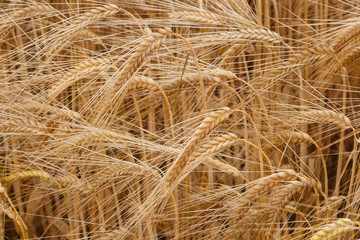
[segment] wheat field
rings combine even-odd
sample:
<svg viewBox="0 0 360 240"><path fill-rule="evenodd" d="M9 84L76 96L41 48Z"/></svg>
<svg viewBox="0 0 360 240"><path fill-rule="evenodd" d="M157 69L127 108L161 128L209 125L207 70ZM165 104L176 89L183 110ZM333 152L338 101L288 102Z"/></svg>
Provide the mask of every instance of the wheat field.
<svg viewBox="0 0 360 240"><path fill-rule="evenodd" d="M247 240L360 239L360 164L359 159L360 129L360 0L52 0L0 0L0 156L1 162L0 185L0 239L84 239L195 240L242 239Z"/></svg>

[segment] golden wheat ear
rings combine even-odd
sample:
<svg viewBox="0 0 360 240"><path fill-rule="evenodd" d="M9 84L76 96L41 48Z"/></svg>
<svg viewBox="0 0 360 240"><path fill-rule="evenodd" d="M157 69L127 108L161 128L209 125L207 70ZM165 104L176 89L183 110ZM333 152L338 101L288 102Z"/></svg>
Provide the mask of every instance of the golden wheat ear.
<svg viewBox="0 0 360 240"><path fill-rule="evenodd" d="M175 11L167 14L171 18L177 18L189 21L197 22L201 23L214 24L224 24L223 20L218 17L213 13L209 12L205 12L187 11Z"/></svg>
<svg viewBox="0 0 360 240"><path fill-rule="evenodd" d="M359 223L347 218L343 218L341 219L337 219L330 223L324 226L309 239L314 240L323 240L332 239L337 236L344 234L350 231L358 230L359 228Z"/></svg>

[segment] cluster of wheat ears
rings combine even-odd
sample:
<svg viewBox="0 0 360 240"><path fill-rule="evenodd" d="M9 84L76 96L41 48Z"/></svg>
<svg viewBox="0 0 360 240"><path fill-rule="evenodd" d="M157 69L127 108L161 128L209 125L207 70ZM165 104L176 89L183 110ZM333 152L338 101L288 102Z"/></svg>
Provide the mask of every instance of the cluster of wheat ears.
<svg viewBox="0 0 360 240"><path fill-rule="evenodd" d="M138 239L143 240L294 239L356 239L360 237L360 164L359 159L360 117L360 2L353 0L213 0L53 0L0 0L0 155L1 163L0 186L0 239Z"/></svg>

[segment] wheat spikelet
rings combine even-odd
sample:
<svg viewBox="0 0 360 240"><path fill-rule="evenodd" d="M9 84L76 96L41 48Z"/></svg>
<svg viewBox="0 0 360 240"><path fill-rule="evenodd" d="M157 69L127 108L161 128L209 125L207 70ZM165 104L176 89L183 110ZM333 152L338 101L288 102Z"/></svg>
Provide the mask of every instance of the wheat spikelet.
<svg viewBox="0 0 360 240"><path fill-rule="evenodd" d="M95 8L87 12L80 16L79 16L74 20L73 21L74 24L81 24L85 22L93 22L101 19L115 14L120 11L120 8L114 4L107 4L100 7Z"/></svg>
<svg viewBox="0 0 360 240"><path fill-rule="evenodd" d="M238 77L232 72L224 69L218 68L214 69L209 69L205 71L210 75L222 79L220 80L224 80L228 81L228 80L232 81L236 79Z"/></svg>
<svg viewBox="0 0 360 240"><path fill-rule="evenodd" d="M78 190L81 194L85 195L89 194L94 187L91 183L86 183L77 177L73 175L66 175L68 176L63 176L57 177L52 180L55 180L59 185L60 183L61 188L71 189L74 188L77 192Z"/></svg>
<svg viewBox="0 0 360 240"><path fill-rule="evenodd" d="M320 230L313 235L310 239L313 240L324 240L331 239L339 235L359 228L359 223L346 218L342 218L336 220L331 223L326 225Z"/></svg>
<svg viewBox="0 0 360 240"><path fill-rule="evenodd" d="M204 84L223 84L223 81L233 80L236 79L236 75L230 71L222 70L224 69L207 69L204 71L205 73L201 75L202 80ZM168 90L168 91L176 89L179 87L184 87L189 85L191 86L196 85L194 86L198 86L202 83L201 82L199 74L195 73L197 74L190 74L184 75L181 79L177 79L174 81L163 86L164 90Z"/></svg>
<svg viewBox="0 0 360 240"><path fill-rule="evenodd" d="M46 127L39 122L35 120L29 119L12 119L14 120L9 120L0 124L0 132L11 133L9 132L14 133L12 132L19 133L28 133L36 135L49 135L43 130L46 130Z"/></svg>
<svg viewBox="0 0 360 240"><path fill-rule="evenodd" d="M82 117L80 113L73 111L69 109L66 109L58 108L55 107L51 109L54 113L50 116L50 119L54 120L59 119L75 119L80 120Z"/></svg>
<svg viewBox="0 0 360 240"><path fill-rule="evenodd" d="M205 12L187 11L176 11L168 14L169 17L172 18L179 18L185 20L202 23L213 24L223 24L223 21L218 17L214 14L210 12Z"/></svg>
<svg viewBox="0 0 360 240"><path fill-rule="evenodd" d="M8 176L3 177L0 179L4 182L11 182L16 180L19 179L31 178L36 177L41 178L46 180L50 180L50 178L48 174L42 171L38 170L28 170L30 171L17 172L12 174Z"/></svg>
<svg viewBox="0 0 360 240"><path fill-rule="evenodd" d="M254 40L267 42L272 43L278 43L282 41L280 35L276 33L266 29L255 29L246 28L242 29L237 30L239 31L229 32L222 32L218 34L214 35L208 35L201 38L205 41L211 42L214 41L235 41L250 40Z"/></svg>
<svg viewBox="0 0 360 240"><path fill-rule="evenodd" d="M350 128L352 129L353 127L349 118L344 115L345 114L335 112L331 110L315 110L311 111L305 112L298 117L306 118L304 117L311 119L312 121L328 123L334 124L340 127L346 128Z"/></svg>
<svg viewBox="0 0 360 240"><path fill-rule="evenodd" d="M94 72L99 72L103 71L107 68L110 67L106 64L106 60L102 58L96 58L98 59L93 59L87 60L83 62L78 65L72 70L67 73L48 90L47 96L51 101L51 99L55 99L58 95L68 87L75 83L75 82L79 80L80 77L86 74Z"/></svg>

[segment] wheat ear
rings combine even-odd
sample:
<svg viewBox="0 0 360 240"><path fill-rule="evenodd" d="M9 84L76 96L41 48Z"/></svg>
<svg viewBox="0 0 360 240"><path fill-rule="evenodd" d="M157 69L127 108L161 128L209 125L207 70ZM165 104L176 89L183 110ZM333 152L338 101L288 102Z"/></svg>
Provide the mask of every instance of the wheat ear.
<svg viewBox="0 0 360 240"><path fill-rule="evenodd" d="M63 91L68 87L75 83L75 82L79 80L80 77L89 73L95 72L99 72L103 71L110 66L106 64L106 60L102 58L98 58L96 59L92 59L82 62L78 65L72 70L67 73L48 90L47 96L50 100L55 98Z"/></svg>
<svg viewBox="0 0 360 240"><path fill-rule="evenodd" d="M237 140L238 138L235 134L229 133L227 133L206 142L199 148L198 148L191 154L190 158L194 159L201 157L205 157L221 151L222 150L227 148Z"/></svg>
<svg viewBox="0 0 360 240"><path fill-rule="evenodd" d="M142 88L151 90L156 91L154 90L159 89L159 85L152 79L144 76L134 76L129 82L128 80L127 91L133 91L137 89L141 89Z"/></svg>
<svg viewBox="0 0 360 240"><path fill-rule="evenodd" d="M162 45L166 38L166 34L167 36L171 30L167 29L163 29L157 33L153 33L148 36L141 42L139 46L126 62L124 64L122 68L116 78L111 80L105 84L102 94L106 94L104 99L98 103L98 117L96 117L96 120L100 120L98 118L102 116L104 111L107 111L108 107L112 102L116 101L119 103L115 105L114 110L115 111L121 101L117 101L120 95L117 92L122 89L122 87L133 75L151 53L158 49ZM106 104L106 106L103 105Z"/></svg>
<svg viewBox="0 0 360 240"><path fill-rule="evenodd" d="M106 4L108 5L103 5L103 6L92 9L88 12L85 13L73 20L73 23L76 24L80 24L86 22L91 22L99 20L99 19L107 17L115 14L120 11L120 8L114 4Z"/></svg>
<svg viewBox="0 0 360 240"><path fill-rule="evenodd" d="M345 49L346 55L341 58L341 61L342 65L348 65L352 63L360 57L360 46L357 46L350 49Z"/></svg>
<svg viewBox="0 0 360 240"><path fill-rule="evenodd" d="M204 162L204 164L206 164L216 169L224 172L230 174L235 177L238 177L249 183L249 180L244 177L239 171L236 167L229 165L231 164L225 163L223 162L213 158L206 158Z"/></svg>
<svg viewBox="0 0 360 240"><path fill-rule="evenodd" d="M35 5L29 6L13 12L8 18L11 19L11 23L1 26L1 28L9 27L10 24L13 25L13 21L17 19L17 18L34 17L32 16L46 15L55 13L56 10L52 7L48 5L42 4L39 4Z"/></svg>
<svg viewBox="0 0 360 240"><path fill-rule="evenodd" d="M97 131L93 130L95 131L87 131L80 134L68 140L61 145L55 149L54 150L54 151L59 152L61 152L65 150L71 146L78 146L78 145L86 142L87 143L97 141L113 141L124 140L124 136L129 136L129 133L125 132L120 132L120 133L109 131Z"/></svg>
<svg viewBox="0 0 360 240"><path fill-rule="evenodd" d="M179 18L183 20L185 20L202 23L213 24L223 24L223 21L213 13L209 12L189 11L175 11L167 14L171 18Z"/></svg>
<svg viewBox="0 0 360 240"><path fill-rule="evenodd" d="M244 41L244 43L235 44L228 49L226 51L222 56L223 56L219 64L217 65L222 66L229 63L233 62L238 55L251 45L248 43L247 45Z"/></svg>
<svg viewBox="0 0 360 240"><path fill-rule="evenodd" d="M185 148L178 158L175 161L172 166L168 171L165 176L166 182L169 183L173 182L180 174L186 165L187 161L191 154L191 152L202 139L206 136L217 126L229 118L229 117L232 112L229 108L223 108L218 110L211 113L210 116L206 117L195 131Z"/></svg>
<svg viewBox="0 0 360 240"><path fill-rule="evenodd" d="M15 213L9 206L5 205L3 204L5 203L1 203L0 206L0 212L4 213L6 215L12 220L18 223L19 224L17 220L16 214Z"/></svg>
<svg viewBox="0 0 360 240"><path fill-rule="evenodd" d="M331 110L313 110L315 111L310 111L302 113L299 117L305 118L305 117L309 118L314 121L334 124L340 127L342 127L346 129L349 128L353 129L353 127L349 118L344 115L345 114L335 112Z"/></svg>
<svg viewBox="0 0 360 240"><path fill-rule="evenodd" d="M360 32L360 24L357 20L357 22L352 23L340 33L338 37L333 40L332 45L333 49L338 52L339 51L341 50L353 40L356 39Z"/></svg>
<svg viewBox="0 0 360 240"><path fill-rule="evenodd" d="M346 218L342 218L336 220L331 223L326 225L320 230L313 235L310 239L311 240L323 240L332 239L337 236L341 234L345 233L349 231L354 230L359 228L359 223Z"/></svg>
<svg viewBox="0 0 360 240"><path fill-rule="evenodd" d="M271 204L277 208L273 210L273 213L269 214L269 215L272 220L270 220L271 223L275 223L277 222L281 212L285 209L286 205L288 205L291 200L295 194L302 190L311 185L312 184L308 181L304 182L305 181L299 182L301 181L292 181L287 184L287 185L283 186L275 193L273 193L277 195L272 199Z"/></svg>
<svg viewBox="0 0 360 240"><path fill-rule="evenodd" d="M302 132L287 131L283 131L277 134L280 139L275 140L274 142L275 144L282 143L283 143L284 140L287 141L294 143L314 143L314 141L311 136L306 133Z"/></svg>
<svg viewBox="0 0 360 240"><path fill-rule="evenodd" d="M277 173L261 178L251 183L252 185L245 193L243 197L239 201L243 204L247 204L252 202L251 200L256 197L267 191L271 188L283 182L294 180L298 177L295 171L288 169Z"/></svg>
<svg viewBox="0 0 360 240"><path fill-rule="evenodd" d="M327 200L327 205L326 203L322 205L323 206L319 209L318 210L318 216L323 217L321 218L326 218L328 213L334 212L332 213L336 214L338 213L338 209L342 203L346 198L347 197L341 196L332 196L334 197L329 197Z"/></svg>
<svg viewBox="0 0 360 240"><path fill-rule="evenodd" d="M126 62L120 72L117 80L117 86L121 86L121 84L124 84L135 72L145 60L148 56L162 45L166 38L166 35L170 33L169 32L165 30L157 33L153 33L151 34L142 41L139 46Z"/></svg>
<svg viewBox="0 0 360 240"><path fill-rule="evenodd" d="M2 181L8 183L16 180L19 179L31 178L36 177L47 180L50 180L50 178L48 174L42 171L38 170L28 170L30 171L17 172L7 176L1 178Z"/></svg>
<svg viewBox="0 0 360 240"><path fill-rule="evenodd" d="M44 130L47 128L39 122L35 120L29 119L12 119L14 120L9 120L0 124L0 130L1 132L22 133L28 133L36 135L48 135Z"/></svg>
<svg viewBox="0 0 360 240"><path fill-rule="evenodd" d="M94 41L99 44L103 44L103 42L95 33L90 30L86 29L82 29L78 31L77 31L74 36L73 39L76 40L85 40L90 39Z"/></svg>
<svg viewBox="0 0 360 240"><path fill-rule="evenodd" d="M170 83L163 86L164 90L166 91L175 90L180 87L193 86L193 85L197 86L200 85L200 81L199 76L198 74L190 74L182 77L182 79L178 79ZM219 84L221 83L221 79L210 75L204 74L201 76L204 83L205 84Z"/></svg>
<svg viewBox="0 0 360 240"><path fill-rule="evenodd" d="M158 172L154 170L149 167L142 166L134 163L129 162L125 162L123 163L119 163L111 165L104 170L95 180L91 181L90 185L94 187L93 191L94 190L97 189L101 186L107 181L112 180L117 177L121 176L125 176L142 177L142 178L147 177L151 177L154 179L160 179L160 176Z"/></svg>
<svg viewBox="0 0 360 240"><path fill-rule="evenodd" d="M206 35L201 38L208 42L219 41L232 41L253 40L262 41L272 43L277 43L282 42L282 39L279 34L276 33L266 29L261 29L243 28L233 32L221 32L218 34L210 35Z"/></svg>

